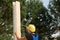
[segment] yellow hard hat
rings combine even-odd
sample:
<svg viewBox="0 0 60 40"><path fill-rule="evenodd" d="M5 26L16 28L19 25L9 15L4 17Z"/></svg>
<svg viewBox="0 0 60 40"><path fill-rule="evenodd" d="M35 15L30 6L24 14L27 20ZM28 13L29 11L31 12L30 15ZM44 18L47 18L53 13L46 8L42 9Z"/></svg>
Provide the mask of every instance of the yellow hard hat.
<svg viewBox="0 0 60 40"><path fill-rule="evenodd" d="M29 24L31 25L28 25L27 29L31 32L32 32L32 33L36 31L36 29L34 25L33 24Z"/></svg>

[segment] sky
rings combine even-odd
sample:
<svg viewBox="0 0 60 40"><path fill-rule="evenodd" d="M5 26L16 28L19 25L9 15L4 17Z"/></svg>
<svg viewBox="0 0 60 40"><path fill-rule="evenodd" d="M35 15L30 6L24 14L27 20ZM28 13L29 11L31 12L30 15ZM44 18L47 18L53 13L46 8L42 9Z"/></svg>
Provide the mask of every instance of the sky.
<svg viewBox="0 0 60 40"><path fill-rule="evenodd" d="M46 8L48 8L49 0L42 0L43 4Z"/></svg>

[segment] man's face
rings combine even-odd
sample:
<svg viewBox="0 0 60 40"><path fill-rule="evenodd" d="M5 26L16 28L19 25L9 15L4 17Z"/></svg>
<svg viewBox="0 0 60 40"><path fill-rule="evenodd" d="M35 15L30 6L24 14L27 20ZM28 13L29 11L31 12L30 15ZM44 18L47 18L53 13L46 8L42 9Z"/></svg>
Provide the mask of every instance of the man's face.
<svg viewBox="0 0 60 40"><path fill-rule="evenodd" d="M30 33L31 33L28 28L27 26L26 28L27 32Z"/></svg>

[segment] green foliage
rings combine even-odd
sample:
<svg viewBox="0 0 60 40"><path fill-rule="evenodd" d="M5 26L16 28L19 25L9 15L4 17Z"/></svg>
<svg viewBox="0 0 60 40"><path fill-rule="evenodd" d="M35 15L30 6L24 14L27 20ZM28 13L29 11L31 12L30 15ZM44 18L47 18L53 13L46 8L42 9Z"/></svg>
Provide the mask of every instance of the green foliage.
<svg viewBox="0 0 60 40"><path fill-rule="evenodd" d="M56 39L59 40L60 40L60 36L59 38Z"/></svg>
<svg viewBox="0 0 60 40"><path fill-rule="evenodd" d="M50 35L50 29L52 26L53 25L54 27L55 23L51 15L49 15L48 11L49 10L44 7L42 2L38 0L36 1L32 0L34 1L29 1L31 2L27 1L26 6L27 7L26 12L27 10L26 16L27 16L26 20L29 20L32 16L32 20L30 20L31 22L30 23L35 25L37 29L37 31L39 35L40 38L47 34L48 35ZM27 25L25 24L29 21L23 21L23 23L21 24L25 25ZM25 33L24 30L26 29L21 30L23 31L23 35ZM50 25L52 22L53 24L50 26ZM29 13L30 13L30 14L29 15ZM23 28L23 27L22 26L22 28Z"/></svg>
<svg viewBox="0 0 60 40"><path fill-rule="evenodd" d="M12 35L10 34L6 35L8 34L4 33L0 35L0 40L12 40L12 36L11 38Z"/></svg>
<svg viewBox="0 0 60 40"><path fill-rule="evenodd" d="M60 0L50 0L49 6L51 13L53 13L59 16L60 16Z"/></svg>
<svg viewBox="0 0 60 40"><path fill-rule="evenodd" d="M22 25L26 25L26 24L28 21L23 20L27 18L25 17L28 16L28 20L30 20L32 22L29 22L35 25L36 25L37 31L40 37L41 35L41 37L46 34L43 33L48 33L49 36L50 28L49 30L50 27L49 26L52 22L53 19L52 18L49 14L47 9L43 6L43 4L40 0L34 1L36 0L30 0L30 3L29 0L28 1L24 0L19 0L20 2L21 9L20 7L21 11L21 17ZM13 16L12 11L12 0L0 0L0 5L2 8L2 10L0 10L1 11L0 14L0 40L12 40L12 36L13 30L12 26L13 22L13 19L12 14ZM22 33L25 34L25 30L23 26L22 27ZM29 14L30 11L30 15L26 15ZM30 18L32 18L32 21L31 20ZM52 11L54 12L53 9ZM50 6L49 5L49 7L50 7ZM4 37L3 38L3 36L4 36Z"/></svg>
<svg viewBox="0 0 60 40"><path fill-rule="evenodd" d="M27 6L26 8L26 2L25 1L27 0L20 0L20 3L21 7L20 5L21 9L20 7L21 11L21 20L23 20L26 16L26 10Z"/></svg>
<svg viewBox="0 0 60 40"><path fill-rule="evenodd" d="M58 7L60 7L59 3L60 5L60 0L50 0L49 5L50 13L54 15L55 19L54 19L57 24L56 23L57 28L59 23L58 21L60 17L60 8Z"/></svg>
<svg viewBox="0 0 60 40"><path fill-rule="evenodd" d="M12 35L12 0L0 0L0 5L1 9L0 16L0 40L13 40L11 39ZM9 37L9 35L10 35L10 36Z"/></svg>
<svg viewBox="0 0 60 40"><path fill-rule="evenodd" d="M41 13L40 10L37 16L37 17L34 18L31 23L35 25L37 29L37 31L41 39L44 35L48 34L46 35L50 35L50 29L52 25L50 27L50 25L53 21L52 22L53 19L51 15L49 15L48 10L46 8L42 8L41 12L42 11ZM53 24L54 24L54 23L53 22Z"/></svg>
<svg viewBox="0 0 60 40"><path fill-rule="evenodd" d="M60 0L50 0L49 5L50 13L54 15L55 19L54 19L56 23L56 27L54 31L53 32L58 28L58 24L60 23L59 19L60 21ZM60 38L57 38L57 40L59 40Z"/></svg>

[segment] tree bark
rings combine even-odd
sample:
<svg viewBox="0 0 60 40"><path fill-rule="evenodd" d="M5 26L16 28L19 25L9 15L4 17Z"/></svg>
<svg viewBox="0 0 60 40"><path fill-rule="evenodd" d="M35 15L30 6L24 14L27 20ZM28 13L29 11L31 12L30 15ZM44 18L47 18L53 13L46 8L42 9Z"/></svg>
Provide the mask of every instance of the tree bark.
<svg viewBox="0 0 60 40"><path fill-rule="evenodd" d="M17 2L13 2L13 38L14 36L13 40L17 40L15 33L16 31L17 33L17 34L21 39L21 23L20 12L20 2L16 1Z"/></svg>

